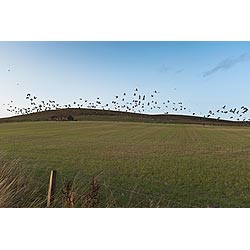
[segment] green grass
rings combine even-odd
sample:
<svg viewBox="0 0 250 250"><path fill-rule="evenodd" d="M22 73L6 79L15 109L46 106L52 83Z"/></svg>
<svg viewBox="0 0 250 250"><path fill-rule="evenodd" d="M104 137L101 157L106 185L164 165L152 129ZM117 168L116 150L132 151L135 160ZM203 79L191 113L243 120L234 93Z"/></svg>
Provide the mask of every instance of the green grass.
<svg viewBox="0 0 250 250"><path fill-rule="evenodd" d="M93 176L98 175L99 182L106 185L106 189L112 195L114 206L123 207L146 207L150 206L171 207L186 207L190 206L199 207L215 206L224 207L250 207L250 127L186 125L121 122L81 121L77 122L44 122L4 123L0 124L0 150L5 153L5 160L19 159L21 165L28 169L35 170L35 178L44 182L49 181L43 176L49 176L49 169L58 169L59 175L72 177L77 174L75 181L84 184Z"/></svg>

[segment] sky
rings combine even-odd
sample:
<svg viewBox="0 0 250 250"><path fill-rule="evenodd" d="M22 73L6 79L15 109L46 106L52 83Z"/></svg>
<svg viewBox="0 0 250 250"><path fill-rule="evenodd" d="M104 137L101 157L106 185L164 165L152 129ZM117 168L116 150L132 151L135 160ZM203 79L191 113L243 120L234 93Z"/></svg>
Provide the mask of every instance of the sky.
<svg viewBox="0 0 250 250"><path fill-rule="evenodd" d="M27 92L37 96L39 100L48 100L52 99L62 104L70 103L81 98L95 101L98 96L103 103L110 103L117 95L121 96L126 91L127 97L132 99L135 88L143 95L149 96L157 89L157 100L159 106L168 99L172 102L182 102L187 109L177 113L188 114L188 110L202 116L212 110L221 109L225 104L227 108L250 107L250 42L186 42L181 42L0 42L0 118L14 115L7 111L7 106L12 100L15 107L28 107L29 103L26 97ZM163 109L159 110L144 110L145 113L163 113ZM168 113L174 113L172 106ZM249 111L245 116L250 119ZM230 118L226 114L225 119Z"/></svg>

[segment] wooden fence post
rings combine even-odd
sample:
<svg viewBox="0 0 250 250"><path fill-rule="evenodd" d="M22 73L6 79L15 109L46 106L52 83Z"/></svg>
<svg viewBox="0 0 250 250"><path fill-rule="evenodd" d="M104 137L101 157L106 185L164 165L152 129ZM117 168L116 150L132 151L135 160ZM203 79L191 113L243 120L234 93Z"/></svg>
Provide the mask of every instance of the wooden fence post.
<svg viewBox="0 0 250 250"><path fill-rule="evenodd" d="M56 174L57 174L56 170L52 170L50 176L49 184L48 193L47 203L47 207L50 207L50 205L53 201L56 187Z"/></svg>

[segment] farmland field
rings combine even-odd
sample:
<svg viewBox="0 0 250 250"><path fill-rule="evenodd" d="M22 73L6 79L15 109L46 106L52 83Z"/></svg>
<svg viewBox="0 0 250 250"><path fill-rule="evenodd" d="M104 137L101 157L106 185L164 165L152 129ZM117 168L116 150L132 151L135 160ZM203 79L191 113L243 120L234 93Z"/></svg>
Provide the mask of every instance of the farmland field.
<svg viewBox="0 0 250 250"><path fill-rule="evenodd" d="M250 127L184 125L148 123L100 121L75 121L73 122L40 122L0 123L0 150L6 161L18 159L21 166L35 171L35 178L39 181L47 183L50 169L58 170L58 176L75 178L75 182L87 182L92 176L96 176L102 187L108 188L113 198L113 207L147 207L151 206L168 207L250 207Z"/></svg>

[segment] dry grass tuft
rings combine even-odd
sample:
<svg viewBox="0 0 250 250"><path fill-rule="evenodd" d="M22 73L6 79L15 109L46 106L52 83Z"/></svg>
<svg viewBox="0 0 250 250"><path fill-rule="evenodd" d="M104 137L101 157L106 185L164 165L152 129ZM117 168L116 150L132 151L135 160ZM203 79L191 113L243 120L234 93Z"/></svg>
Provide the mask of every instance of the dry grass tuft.
<svg viewBox="0 0 250 250"><path fill-rule="evenodd" d="M83 207L87 208L91 208L98 207L99 203L99 196L100 186L96 178L94 177L93 177L89 188L87 192L84 196L83 199L83 204L82 202Z"/></svg>
<svg viewBox="0 0 250 250"><path fill-rule="evenodd" d="M73 183L69 181L66 183L65 184L63 190L62 188L63 198L63 207L66 208L73 208L75 204L74 199L75 194L72 189Z"/></svg>

